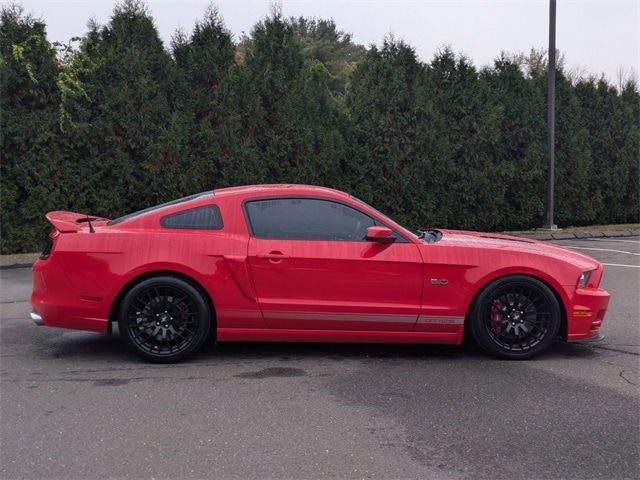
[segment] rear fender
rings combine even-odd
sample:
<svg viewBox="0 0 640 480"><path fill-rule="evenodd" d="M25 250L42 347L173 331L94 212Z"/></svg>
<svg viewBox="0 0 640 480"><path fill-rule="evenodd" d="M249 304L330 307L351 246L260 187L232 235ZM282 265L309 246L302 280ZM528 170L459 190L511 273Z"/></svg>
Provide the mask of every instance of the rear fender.
<svg viewBox="0 0 640 480"><path fill-rule="evenodd" d="M250 289L250 285L238 274L238 270L242 271L237 261L229 263L224 256L208 257L211 261L206 273L201 272L183 264L168 262L155 262L138 267L127 274L122 283L124 286L115 298L111 311L111 320L115 319L119 303L127 289L142 279L152 275L175 274L191 281L201 288L211 302L211 306L215 312L217 326L233 328L261 328L265 327L258 304Z"/></svg>

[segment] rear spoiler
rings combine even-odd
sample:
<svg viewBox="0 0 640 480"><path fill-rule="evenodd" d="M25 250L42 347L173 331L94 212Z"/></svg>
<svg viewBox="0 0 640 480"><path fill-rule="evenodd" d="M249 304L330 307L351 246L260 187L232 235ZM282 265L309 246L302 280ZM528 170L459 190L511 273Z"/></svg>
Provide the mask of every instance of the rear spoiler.
<svg viewBox="0 0 640 480"><path fill-rule="evenodd" d="M104 221L108 219L98 217L94 217L81 213L66 211L54 211L46 213L45 217L60 233L71 232L76 232L81 231L84 226L89 222L98 221Z"/></svg>

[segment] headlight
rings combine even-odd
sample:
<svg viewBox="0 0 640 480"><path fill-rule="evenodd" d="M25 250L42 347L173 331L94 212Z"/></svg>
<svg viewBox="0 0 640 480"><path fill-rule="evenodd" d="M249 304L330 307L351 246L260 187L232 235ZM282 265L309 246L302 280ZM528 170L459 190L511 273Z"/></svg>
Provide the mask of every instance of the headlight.
<svg viewBox="0 0 640 480"><path fill-rule="evenodd" d="M577 287L580 288L585 288L587 285L589 281L591 275L594 270L589 270L591 271L585 271L579 276Z"/></svg>

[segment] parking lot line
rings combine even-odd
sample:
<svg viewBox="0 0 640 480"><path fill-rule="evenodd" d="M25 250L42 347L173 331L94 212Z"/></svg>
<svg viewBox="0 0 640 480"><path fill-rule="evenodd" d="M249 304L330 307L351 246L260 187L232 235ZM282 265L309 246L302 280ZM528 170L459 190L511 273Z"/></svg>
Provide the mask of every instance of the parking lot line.
<svg viewBox="0 0 640 480"><path fill-rule="evenodd" d="M592 238L588 240L599 241L613 242L632 243L638 245L640 245L640 240L627 240L621 239L601 238Z"/></svg>
<svg viewBox="0 0 640 480"><path fill-rule="evenodd" d="M640 268L640 265L634 265L618 264L606 263L602 263L602 265L607 266L614 266L623 267L636 268Z"/></svg>
<svg viewBox="0 0 640 480"><path fill-rule="evenodd" d="M569 246L567 245L568 248L574 249L587 250L600 251L626 254L640 256L640 253L637 253L619 250L613 249L605 249L601 248L589 247Z"/></svg>

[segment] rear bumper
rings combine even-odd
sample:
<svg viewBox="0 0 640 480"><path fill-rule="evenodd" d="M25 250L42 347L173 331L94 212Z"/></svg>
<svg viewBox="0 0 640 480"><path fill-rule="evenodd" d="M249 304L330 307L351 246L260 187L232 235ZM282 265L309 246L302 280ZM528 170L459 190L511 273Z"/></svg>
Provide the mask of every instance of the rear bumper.
<svg viewBox="0 0 640 480"><path fill-rule="evenodd" d="M76 305L51 303L51 299L42 300L32 295L31 303L37 313L31 313L31 318L37 325L42 326L73 329L104 333L108 333L108 320L105 318L96 317L92 315L94 309L89 309Z"/></svg>
<svg viewBox="0 0 640 480"><path fill-rule="evenodd" d="M577 289L572 299L572 303L567 310L567 324L568 328L567 337L567 341L578 341L597 337L600 333L600 329L603 323L610 298L609 293L601 289Z"/></svg>
<svg viewBox="0 0 640 480"><path fill-rule="evenodd" d="M33 291L31 297L31 303L33 310L30 317L38 325L91 331L101 333L108 333L108 312L110 303L103 297L84 297L69 281L62 269L45 261L37 260L33 267Z"/></svg>

